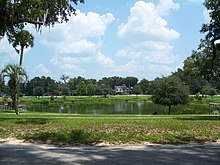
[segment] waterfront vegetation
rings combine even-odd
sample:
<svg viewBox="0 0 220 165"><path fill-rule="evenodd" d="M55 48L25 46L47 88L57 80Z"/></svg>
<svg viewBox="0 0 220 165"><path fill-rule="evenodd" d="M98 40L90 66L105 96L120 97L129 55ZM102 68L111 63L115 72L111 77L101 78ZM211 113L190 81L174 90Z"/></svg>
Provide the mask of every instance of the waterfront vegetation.
<svg viewBox="0 0 220 165"><path fill-rule="evenodd" d="M110 104L120 102L151 102L151 95L119 95L115 96L111 96L107 97L99 96L53 96L35 97L31 97L33 96L27 97L22 97L21 96L20 101L23 102L28 105L41 104L49 104L66 103L85 104L102 104L100 103ZM189 104L206 104L210 102L213 102L220 103L220 96L214 96L212 97L208 96L204 97L200 96L191 96L189 97L190 101ZM10 101L10 98L6 98L0 98L0 101Z"/></svg>

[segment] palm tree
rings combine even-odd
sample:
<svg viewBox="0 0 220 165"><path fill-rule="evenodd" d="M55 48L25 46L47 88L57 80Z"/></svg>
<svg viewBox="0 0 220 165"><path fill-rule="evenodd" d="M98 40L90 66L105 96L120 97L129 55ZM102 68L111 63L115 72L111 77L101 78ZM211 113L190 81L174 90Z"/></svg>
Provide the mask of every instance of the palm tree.
<svg viewBox="0 0 220 165"><path fill-rule="evenodd" d="M1 72L1 76L4 81L5 76L9 78L8 85L11 94L12 104L12 108L15 110L16 114L19 114L18 103L19 105L19 86L20 82L24 80L27 81L27 75L25 71L20 65L12 64L8 64Z"/></svg>
<svg viewBox="0 0 220 165"><path fill-rule="evenodd" d="M12 38L10 42L12 43L12 45L15 49L18 54L20 53L20 59L19 64L22 65L23 60L24 48L28 48L29 46L33 47L34 45L34 39L33 35L26 30L22 30L20 31L15 33ZM20 50L17 49L18 46L20 46Z"/></svg>

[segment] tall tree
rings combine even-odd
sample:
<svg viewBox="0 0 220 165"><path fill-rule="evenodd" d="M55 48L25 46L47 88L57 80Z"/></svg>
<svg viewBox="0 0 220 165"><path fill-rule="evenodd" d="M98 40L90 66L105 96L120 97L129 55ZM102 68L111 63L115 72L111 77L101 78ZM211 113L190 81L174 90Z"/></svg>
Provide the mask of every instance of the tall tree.
<svg viewBox="0 0 220 165"><path fill-rule="evenodd" d="M36 29L39 30L43 25L46 26L54 26L55 23L62 23L63 21L67 22L69 17L72 14L76 15L76 10L74 6L78 4L79 3L84 3L84 0L12 0L1 0L0 3L0 38L1 38L6 35L10 38L12 34L16 32L18 29L22 29L28 24L26 23L34 24Z"/></svg>
<svg viewBox="0 0 220 165"><path fill-rule="evenodd" d="M124 80L124 84L129 88L134 87L136 84L137 86L138 78L134 77L126 77Z"/></svg>
<svg viewBox="0 0 220 165"><path fill-rule="evenodd" d="M171 112L171 107L172 105L185 104L189 101L188 98L189 92L188 87L184 85L184 84L180 79L180 78L175 76L172 76L168 77L164 77L160 79L156 79L154 82L153 87L154 85L154 90L153 92L152 99L154 103L168 106L169 108L168 114L172 113Z"/></svg>
<svg viewBox="0 0 220 165"><path fill-rule="evenodd" d="M82 81L76 86L77 94L77 95L82 96L88 95L87 94L87 87L84 81Z"/></svg>
<svg viewBox="0 0 220 165"><path fill-rule="evenodd" d="M62 74L60 78L62 81L63 79L64 84L66 84L68 79L69 79L69 76L67 76L64 74Z"/></svg>
<svg viewBox="0 0 220 165"><path fill-rule="evenodd" d="M13 34L13 36L10 40L10 43L11 41L13 47L15 48L16 52L20 54L20 58L19 65L22 65L23 59L24 49L29 47L29 46L33 47L34 45L34 38L32 34L31 34L26 30L23 30L19 31ZM19 51L18 46L20 46L20 50Z"/></svg>
<svg viewBox="0 0 220 165"><path fill-rule="evenodd" d="M15 110L16 114L19 114L18 103L19 105L19 85L22 80L27 80L27 75L24 69L19 65L9 64L2 70L1 75L2 78L8 77L9 78L8 85L11 95L12 102L12 106Z"/></svg>
<svg viewBox="0 0 220 165"><path fill-rule="evenodd" d="M220 0L205 0L204 5L207 9L209 12L210 20L209 22L202 25L201 32L206 34L205 39L211 42L212 50L212 55L211 66L210 70L208 74L211 76L214 68L217 57L217 53L216 46L217 42L216 41L220 40L220 16L219 18L220 12Z"/></svg>

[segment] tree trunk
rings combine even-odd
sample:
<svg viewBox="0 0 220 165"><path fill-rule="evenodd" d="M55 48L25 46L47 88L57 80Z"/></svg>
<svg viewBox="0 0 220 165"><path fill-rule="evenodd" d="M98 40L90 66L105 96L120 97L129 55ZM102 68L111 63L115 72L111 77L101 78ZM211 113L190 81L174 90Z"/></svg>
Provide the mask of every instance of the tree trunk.
<svg viewBox="0 0 220 165"><path fill-rule="evenodd" d="M212 55L211 66L210 70L208 74L208 78L207 81L209 82L211 78L213 75L213 73L212 73L214 69L215 63L217 57L217 53L216 48L215 41L219 40L220 38L213 38L215 39L211 40L212 48Z"/></svg>
<svg viewBox="0 0 220 165"><path fill-rule="evenodd" d="M171 105L169 105L169 108L168 115L172 114L171 113Z"/></svg>
<svg viewBox="0 0 220 165"><path fill-rule="evenodd" d="M17 91L13 91L12 98L12 107L15 111L16 115L20 114L19 113L19 109L18 100L18 96Z"/></svg>
<svg viewBox="0 0 220 165"><path fill-rule="evenodd" d="M16 98L15 109L16 115L19 115L19 94L17 94Z"/></svg>
<svg viewBox="0 0 220 165"><path fill-rule="evenodd" d="M23 61L23 57L24 47L21 47L20 60L19 65L21 66Z"/></svg>

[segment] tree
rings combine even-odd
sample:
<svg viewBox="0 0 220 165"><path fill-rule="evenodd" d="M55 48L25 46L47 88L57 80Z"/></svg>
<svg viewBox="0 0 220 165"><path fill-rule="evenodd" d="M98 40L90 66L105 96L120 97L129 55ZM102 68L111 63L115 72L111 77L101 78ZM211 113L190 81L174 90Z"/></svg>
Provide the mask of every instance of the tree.
<svg viewBox="0 0 220 165"><path fill-rule="evenodd" d="M69 96L70 95L70 91L69 87L65 86L61 86L61 94L64 96Z"/></svg>
<svg viewBox="0 0 220 165"><path fill-rule="evenodd" d="M137 84L140 85L141 89L142 90L144 94L150 94L150 86L151 82L146 79L143 79Z"/></svg>
<svg viewBox="0 0 220 165"><path fill-rule="evenodd" d="M43 87L39 86L38 86L34 88L33 91L33 95L36 96L43 96L44 92L44 91Z"/></svg>
<svg viewBox="0 0 220 165"><path fill-rule="evenodd" d="M217 92L215 88L213 88L209 85L205 85L202 89L201 91L203 96L205 95L205 99L207 94L208 95L212 97L211 98L213 98L213 96L217 94Z"/></svg>
<svg viewBox="0 0 220 165"><path fill-rule="evenodd" d="M69 76L67 76L64 74L62 74L60 78L62 81L63 79L64 84L66 84L68 79L69 79Z"/></svg>
<svg viewBox="0 0 220 165"><path fill-rule="evenodd" d="M189 99L188 100L189 91L188 87L177 77L175 76L171 76L169 77L165 77L158 79L155 80L153 85L154 87L154 89L152 97L153 102L157 104L165 105L169 107L169 111L168 114L172 113L171 112L171 106L173 105L184 104L188 103Z"/></svg>
<svg viewBox="0 0 220 165"><path fill-rule="evenodd" d="M87 95L87 87L84 81L83 81L79 83L76 88L77 92L77 95L81 96L86 95Z"/></svg>
<svg viewBox="0 0 220 165"><path fill-rule="evenodd" d="M217 45L216 41L220 40L220 16L219 18L220 12L220 1L218 0L205 0L204 5L207 9L209 12L210 22L202 25L200 32L201 32L206 34L205 39L205 41L210 41L211 43L212 48L212 52L211 69L210 67L209 75L211 75L214 68L217 57L216 45Z"/></svg>
<svg viewBox="0 0 220 165"><path fill-rule="evenodd" d="M134 77L127 77L124 79L124 83L130 90L130 88L135 86L137 84L138 80L138 78Z"/></svg>
<svg viewBox="0 0 220 165"><path fill-rule="evenodd" d="M89 81L87 85L87 93L90 97L91 96L95 94L95 85L91 82L93 81Z"/></svg>
<svg viewBox="0 0 220 165"><path fill-rule="evenodd" d="M10 39L12 37L15 32L20 30L24 28L27 24L28 23L35 25L35 27L38 31L42 26L54 26L56 22L57 23L67 22L69 17L73 14L75 15L76 14L76 10L73 5L77 5L79 3L84 3L84 0L30 0L1 0L0 3L0 23L1 21L0 28L0 38L5 37L5 33Z"/></svg>
<svg viewBox="0 0 220 165"><path fill-rule="evenodd" d="M4 82L1 76L0 78L0 93L4 91Z"/></svg>
<svg viewBox="0 0 220 165"><path fill-rule="evenodd" d="M143 93L143 92L140 85L135 85L132 90L132 94L134 94L138 95Z"/></svg>
<svg viewBox="0 0 220 165"><path fill-rule="evenodd" d="M4 80L5 77L7 77L9 78L8 85L10 92L12 101L12 105L13 109L15 109L16 114L19 114L18 103L19 105L19 86L20 82L24 80L26 81L27 79L27 75L25 71L20 65L9 64L2 70L1 75L1 76Z"/></svg>
<svg viewBox="0 0 220 165"><path fill-rule="evenodd" d="M109 86L105 84L101 84L100 86L102 90L100 91L102 91L102 95L104 95L104 97L107 97L107 95L110 95L114 93L113 89Z"/></svg>
<svg viewBox="0 0 220 165"><path fill-rule="evenodd" d="M23 59L24 48L28 48L29 46L33 47L34 45L34 38L32 34L31 34L26 30L21 30L21 31L14 33L13 37L10 40L10 41L18 54L20 53L20 58L19 65L22 65ZM18 46L20 46L20 50L17 49Z"/></svg>
<svg viewBox="0 0 220 165"><path fill-rule="evenodd" d="M202 87L207 84L208 84L208 80L212 80L213 78L211 79L209 78L210 64L211 55L208 49L209 48L205 48L199 51L193 51L191 56L187 58L184 62L183 70L181 72L179 69L179 73L173 73L173 75L176 75L181 78L182 82L183 81L189 86L191 94L195 94L199 92L201 92ZM216 69L216 73L217 75L217 71Z"/></svg>

